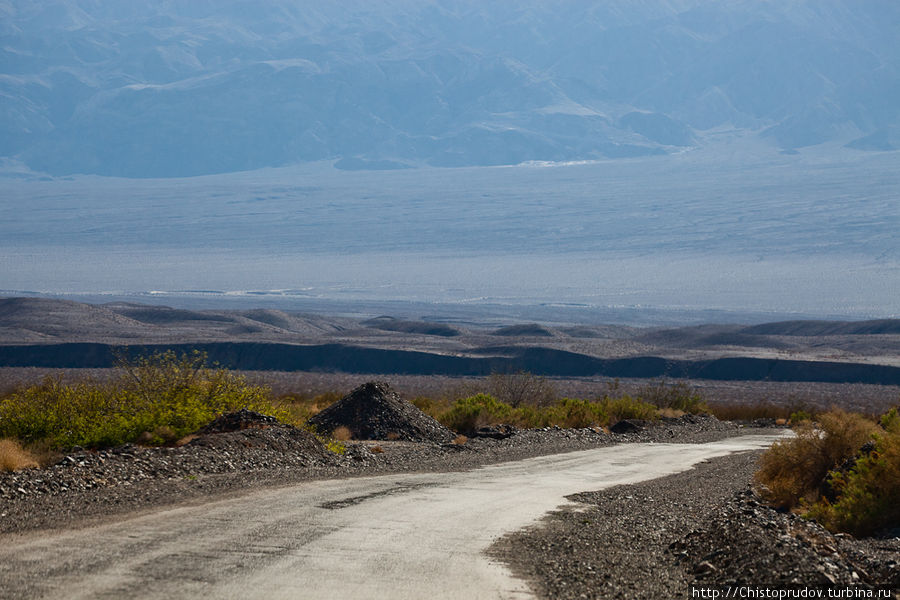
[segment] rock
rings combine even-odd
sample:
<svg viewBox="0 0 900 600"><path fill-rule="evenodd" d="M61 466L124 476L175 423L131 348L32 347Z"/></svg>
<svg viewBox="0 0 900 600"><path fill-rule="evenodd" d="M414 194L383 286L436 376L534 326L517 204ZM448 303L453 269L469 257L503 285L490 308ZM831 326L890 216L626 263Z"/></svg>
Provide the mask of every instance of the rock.
<svg viewBox="0 0 900 600"><path fill-rule="evenodd" d="M505 439L514 435L518 431L514 426L507 424L500 424L492 426L483 426L474 431L470 437L500 439Z"/></svg>
<svg viewBox="0 0 900 600"><path fill-rule="evenodd" d="M610 432L617 434L637 433L642 431L646 428L647 422L643 420L635 419L626 419L618 422L610 428Z"/></svg>
<svg viewBox="0 0 900 600"><path fill-rule="evenodd" d="M695 566L693 570L694 574L704 574L711 573L717 571L716 567L708 561L702 561Z"/></svg>

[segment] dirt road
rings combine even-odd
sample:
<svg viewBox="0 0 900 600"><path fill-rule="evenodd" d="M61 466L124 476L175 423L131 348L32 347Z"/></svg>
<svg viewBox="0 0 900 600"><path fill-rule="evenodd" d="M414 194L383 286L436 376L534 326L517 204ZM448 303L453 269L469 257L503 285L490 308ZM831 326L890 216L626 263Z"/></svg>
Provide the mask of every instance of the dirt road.
<svg viewBox="0 0 900 600"><path fill-rule="evenodd" d="M488 466L468 472L398 475L313 482L255 492L240 497L158 511L80 530L0 536L0 589L4 598L292 598L530 598L530 590L503 566L488 561L483 552L497 536L522 528L563 503L567 494L641 481L685 470L700 461L734 452L767 447L774 436L752 435L706 444L628 444Z"/></svg>

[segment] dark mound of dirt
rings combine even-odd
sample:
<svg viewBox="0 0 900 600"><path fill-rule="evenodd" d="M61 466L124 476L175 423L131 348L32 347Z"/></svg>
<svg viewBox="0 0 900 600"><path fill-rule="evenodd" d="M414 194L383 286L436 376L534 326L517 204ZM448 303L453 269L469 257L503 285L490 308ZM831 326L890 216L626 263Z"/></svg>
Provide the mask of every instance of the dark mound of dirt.
<svg viewBox="0 0 900 600"><path fill-rule="evenodd" d="M553 337L553 333L549 330L537 324L522 324L503 327L494 331L492 335L498 336L517 337L521 336L524 337Z"/></svg>
<svg viewBox="0 0 900 600"><path fill-rule="evenodd" d="M278 424L267 427L252 426L237 430L212 433L201 435L188 443L184 448L192 448L195 452L201 448L210 453L224 463L240 461L246 457L246 463L251 464L255 461L264 463L298 465L323 464L333 462L337 457L326 448L324 444L310 432L287 425Z"/></svg>
<svg viewBox="0 0 900 600"><path fill-rule="evenodd" d="M276 418L245 409L242 409L238 411L221 415L197 432L197 434L206 434L232 432L250 428L262 428L280 424Z"/></svg>
<svg viewBox="0 0 900 600"><path fill-rule="evenodd" d="M245 409L221 415L209 424L197 431L196 438L190 441L187 446L217 453L225 452L230 458L255 451L263 455L273 453L283 455L300 464L326 463L332 461L335 457L320 440L308 431L280 423L276 418Z"/></svg>
<svg viewBox="0 0 900 600"><path fill-rule="evenodd" d="M610 428L610 432L618 434L633 433L642 431L646 428L648 423L646 421L637 419L625 419L619 421Z"/></svg>
<svg viewBox="0 0 900 600"><path fill-rule="evenodd" d="M354 439L385 440L425 441L444 443L451 441L455 436L451 431L421 411L409 402L402 399L385 382L369 382L358 387L345 397L313 417L310 422L318 431L329 434L341 426L347 428Z"/></svg>

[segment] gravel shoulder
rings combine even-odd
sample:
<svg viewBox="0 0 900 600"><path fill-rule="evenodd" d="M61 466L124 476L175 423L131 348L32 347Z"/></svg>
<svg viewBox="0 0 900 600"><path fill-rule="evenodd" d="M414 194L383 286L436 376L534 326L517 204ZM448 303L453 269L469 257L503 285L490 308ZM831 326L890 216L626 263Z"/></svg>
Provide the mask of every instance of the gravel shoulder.
<svg viewBox="0 0 900 600"><path fill-rule="evenodd" d="M708 460L685 472L647 482L568 496L580 506L553 512L534 527L506 536L493 545L489 554L508 565L516 575L528 581L538 597L558 599L607 598L690 598L692 588L721 591L741 586L758 591L811 587L863 590L884 589L900 590L900 538L856 540L848 536L834 536L819 526L792 515L779 513L761 504L749 486L760 452L745 452Z"/></svg>

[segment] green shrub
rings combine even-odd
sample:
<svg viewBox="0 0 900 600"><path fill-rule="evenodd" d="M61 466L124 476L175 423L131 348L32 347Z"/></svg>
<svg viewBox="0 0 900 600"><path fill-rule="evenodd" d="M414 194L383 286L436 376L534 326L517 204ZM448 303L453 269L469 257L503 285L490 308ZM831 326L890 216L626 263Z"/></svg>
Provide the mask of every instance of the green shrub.
<svg viewBox="0 0 900 600"><path fill-rule="evenodd" d="M809 515L833 531L841 531L859 536L870 535L884 529L900 526L900 439L900 435L888 432L879 436L874 450L859 458L848 472L832 471L829 475L829 484L838 496L833 504L823 498L810 508Z"/></svg>
<svg viewBox="0 0 900 600"><path fill-rule="evenodd" d="M524 406L517 410L518 424L524 427L536 428L540 427L557 426L567 428L578 428L605 425L608 421L608 417L603 406L599 403L580 399L564 398L557 401L550 406L540 407Z"/></svg>
<svg viewBox="0 0 900 600"><path fill-rule="evenodd" d="M457 400L447 411L440 415L439 421L448 427L458 432L468 433L476 430L482 426L500 423L511 423L516 412L511 406L497 400L492 396L485 394L477 394L477 395Z"/></svg>
<svg viewBox="0 0 900 600"><path fill-rule="evenodd" d="M626 395L615 398L611 398L605 397L597 401L607 415L607 420L606 425L612 424L625 419L631 419L654 420L658 418L657 407L639 399L635 399Z"/></svg>
<svg viewBox="0 0 900 600"><path fill-rule="evenodd" d="M900 435L900 414L898 414L898 408L896 407L891 409L880 418L880 423L883 429L892 434L896 435Z"/></svg>
<svg viewBox="0 0 900 600"><path fill-rule="evenodd" d="M813 419L813 415L809 412L805 410L801 409L790 414L789 419L790 423L795 425L805 421L810 421Z"/></svg>
<svg viewBox="0 0 900 600"><path fill-rule="evenodd" d="M538 406L526 405L515 408L486 394L477 395L457 400L449 409L438 415L438 420L450 428L462 433L470 433L482 426L504 423L526 428L557 426L567 428L578 428L594 426L605 426L623 419L632 418L650 420L657 418L657 410L654 406L626 396L613 399L606 397L593 401L579 399L563 398L548 406Z"/></svg>
<svg viewBox="0 0 900 600"><path fill-rule="evenodd" d="M279 417L285 416L270 403L268 388L248 385L244 378L224 369L212 369L204 366L205 356L198 353L179 355L167 352L119 363L119 376L107 383L87 382L64 384L59 379L47 378L41 384L22 389L0 400L0 437L10 437L29 442L42 442L53 448L86 447L106 447L139 440L149 444L167 443L191 433L221 414L244 408Z"/></svg>

